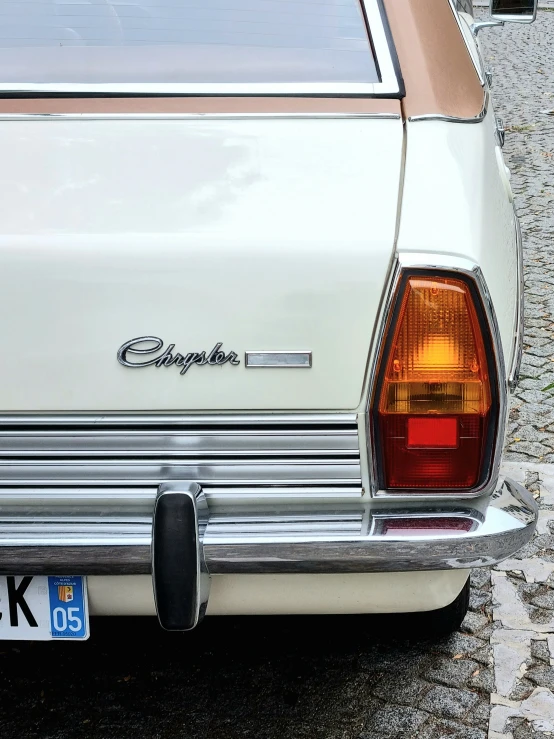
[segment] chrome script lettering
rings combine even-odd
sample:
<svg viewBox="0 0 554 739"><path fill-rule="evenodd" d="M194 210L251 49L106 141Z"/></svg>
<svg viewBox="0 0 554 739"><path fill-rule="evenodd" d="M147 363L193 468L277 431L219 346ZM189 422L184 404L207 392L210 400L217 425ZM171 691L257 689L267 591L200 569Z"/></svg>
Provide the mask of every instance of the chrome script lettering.
<svg viewBox="0 0 554 739"><path fill-rule="evenodd" d="M152 336L143 336L131 340L123 344L117 352L117 359L124 367L136 368L153 366L157 368L175 366L181 368L180 374L185 375L192 365L223 365L228 363L234 366L241 364L235 351L227 353L221 349L223 342L218 342L211 351L191 352L186 354L174 353L175 344L169 344L163 352L159 354L164 345L162 339ZM135 356L137 361L132 361Z"/></svg>

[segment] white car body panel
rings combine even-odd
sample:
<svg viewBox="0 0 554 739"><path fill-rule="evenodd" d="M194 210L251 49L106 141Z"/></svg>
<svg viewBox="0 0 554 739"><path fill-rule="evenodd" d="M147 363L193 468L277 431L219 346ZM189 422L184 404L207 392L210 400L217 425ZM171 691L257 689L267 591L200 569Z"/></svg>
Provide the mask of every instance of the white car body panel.
<svg viewBox="0 0 554 739"><path fill-rule="evenodd" d="M516 227L514 209L500 167L504 162L497 157L494 133L494 116L490 112L481 124L454 124L441 121L407 122L407 149L401 219L397 246L399 254L418 253L423 264L433 257L433 264L441 266L441 255L458 257L480 266L492 299L501 336L506 368L510 366L517 309L518 256L516 246Z"/></svg>
<svg viewBox="0 0 554 739"><path fill-rule="evenodd" d="M402 159L403 128L400 119L269 119L93 120L70 118L1 121L0 152L4 172L0 181L0 310L4 347L0 411L79 411L350 409L359 407L370 344L393 252ZM118 364L115 353L124 342L147 334L159 337L182 353L208 351L218 342L241 358L241 366L193 367L182 377L176 367L129 369ZM248 350L312 350L312 370L245 369L244 352Z"/></svg>
<svg viewBox="0 0 554 739"><path fill-rule="evenodd" d="M455 570L333 575L328 574L316 575L301 574L287 575L218 575L212 577L207 615L278 615L371 613L424 612L444 607L455 599L469 576L469 570ZM118 616L135 615L152 616L156 614L151 576L134 576L88 577L88 590L91 615L105 615Z"/></svg>

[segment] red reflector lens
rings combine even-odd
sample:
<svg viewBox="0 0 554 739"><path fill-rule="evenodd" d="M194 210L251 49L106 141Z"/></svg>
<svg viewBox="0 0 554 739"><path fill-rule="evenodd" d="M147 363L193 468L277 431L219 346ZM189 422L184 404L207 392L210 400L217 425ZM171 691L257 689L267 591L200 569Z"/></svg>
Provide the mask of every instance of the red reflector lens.
<svg viewBox="0 0 554 739"><path fill-rule="evenodd" d="M444 535L453 535L463 532L467 532L471 530L473 526L472 519L457 517L431 517L427 518L393 518L384 520L382 526L382 534L392 536L421 536L437 534Z"/></svg>
<svg viewBox="0 0 554 739"><path fill-rule="evenodd" d="M458 445L458 422L456 418L444 418L432 417L409 417L407 423L407 448L456 448Z"/></svg>

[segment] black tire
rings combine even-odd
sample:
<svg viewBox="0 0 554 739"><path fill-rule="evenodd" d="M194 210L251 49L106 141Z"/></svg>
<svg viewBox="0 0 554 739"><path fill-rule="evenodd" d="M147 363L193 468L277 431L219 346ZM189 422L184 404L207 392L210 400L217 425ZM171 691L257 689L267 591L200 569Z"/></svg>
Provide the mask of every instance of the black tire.
<svg viewBox="0 0 554 739"><path fill-rule="evenodd" d="M428 638L432 638L444 636L451 634L459 629L467 613L469 607L470 585L469 576L461 591L452 603L440 609L417 614L417 622L414 623L415 631L420 635Z"/></svg>

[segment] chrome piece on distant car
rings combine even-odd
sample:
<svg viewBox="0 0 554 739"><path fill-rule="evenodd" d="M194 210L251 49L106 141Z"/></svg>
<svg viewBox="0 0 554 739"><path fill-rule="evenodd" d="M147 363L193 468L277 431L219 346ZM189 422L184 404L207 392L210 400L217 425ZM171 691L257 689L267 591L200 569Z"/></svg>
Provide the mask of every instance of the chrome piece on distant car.
<svg viewBox="0 0 554 739"><path fill-rule="evenodd" d="M433 255L410 253L400 253L394 266L384 302L382 316L390 316L403 270L421 270L428 274L461 275L471 279L474 283L483 305L485 319L491 335L491 350L496 367L498 402L498 416L496 422L497 435L494 440L487 478L472 491L455 490L455 498L470 498L492 493L498 479L502 450L502 431L505 427L508 388L500 333L491 297L480 267L470 260L465 258L441 255L440 264L435 264ZM393 497L399 500L414 500L453 495L453 491L434 491L410 490L395 492L380 489L377 456L374 451L377 447L377 441L374 435L374 424L370 422L370 414L377 383L377 375L380 356L387 334L387 321L382 319L375 349L374 357L370 373L370 392L366 411L369 430L367 440L370 463L370 485L372 494L381 497Z"/></svg>
<svg viewBox="0 0 554 739"><path fill-rule="evenodd" d="M508 22L527 24L534 22L536 18L538 6L538 0L490 0L489 7L490 19L473 23L471 27L472 32L476 35L484 28L502 26Z"/></svg>
<svg viewBox="0 0 554 739"><path fill-rule="evenodd" d="M155 503L152 520L152 565L153 587L157 612L160 623L164 629L174 631L187 631L193 629L203 617L207 607L210 585L210 577L206 567L202 541L208 521L208 507L201 487L195 482L175 482L160 484Z"/></svg>
<svg viewBox="0 0 554 739"><path fill-rule="evenodd" d="M480 31L485 28L503 26L505 21L493 20L489 20L487 21L482 21L476 22L471 25L471 30L475 37Z"/></svg>
<svg viewBox="0 0 554 739"><path fill-rule="evenodd" d="M460 12L462 12L473 15L473 0L456 0L456 9Z"/></svg>
<svg viewBox="0 0 554 739"><path fill-rule="evenodd" d="M470 502L440 501L415 509L381 508L375 512L380 522L388 518L393 524L386 532L381 525L373 525L370 512L368 527L365 515L354 513L347 507L333 509L333 515L322 515L323 508L297 513L290 510L279 517L245 513L210 517L206 530L200 536L207 569L211 574L383 572L464 568L491 565L511 555L530 539L536 526L537 508L534 499L522 486L508 479L499 482L490 501L486 497ZM93 517L88 526L83 523L86 510L79 516L78 496L74 498L73 512L53 519L37 517L30 526L26 515L0 522L0 570L6 574L39 574L70 569L77 574L145 574L151 571L151 541L153 501L148 516L140 518L130 512L104 524L101 517ZM436 525L430 530L420 531L422 517L431 518ZM399 525L399 520L408 521L408 525Z"/></svg>
<svg viewBox="0 0 554 739"><path fill-rule="evenodd" d="M239 356L234 352L227 353L221 350L222 342L218 342L211 351L191 352L184 355L179 353L172 354L176 344L169 344L162 354L142 361L130 361L129 355L151 355L161 350L164 344L162 339L152 336L142 336L128 341L121 346L117 353L117 359L124 367L137 368L152 366L159 368L174 365L181 368L180 374L185 375L192 365L223 365L227 363L236 366L240 364ZM141 346L145 344L150 344L150 346Z"/></svg>
<svg viewBox="0 0 554 739"><path fill-rule="evenodd" d="M245 366L248 368L311 368L312 364L312 351L247 351L245 354Z"/></svg>
<svg viewBox="0 0 554 739"><path fill-rule="evenodd" d="M496 127L495 131L497 139L499 146L503 148L505 144L505 135L506 131L503 119L497 116L496 119Z"/></svg>
<svg viewBox="0 0 554 739"><path fill-rule="evenodd" d="M538 6L538 0L490 0L490 14L493 19L505 22L513 22L526 24L534 22L536 18Z"/></svg>

